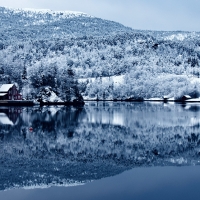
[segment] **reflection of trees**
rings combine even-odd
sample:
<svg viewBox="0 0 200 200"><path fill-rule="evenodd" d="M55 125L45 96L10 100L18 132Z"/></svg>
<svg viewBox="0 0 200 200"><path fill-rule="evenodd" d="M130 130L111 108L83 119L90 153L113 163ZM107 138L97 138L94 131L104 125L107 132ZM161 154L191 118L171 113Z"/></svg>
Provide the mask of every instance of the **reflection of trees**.
<svg viewBox="0 0 200 200"><path fill-rule="evenodd" d="M1 136L3 149L2 156L6 152L13 153L17 156L24 156L26 157L33 156L36 158L46 156L50 159L55 158L59 159L66 158L79 161L88 160L93 161L97 159L109 159L116 162L128 162L133 164L137 163L139 158L141 163L145 164L147 160L155 159L156 155L156 160L163 159L167 162L173 156L190 156L195 157L198 153L198 149L200 144L199 127L198 119L193 119L194 112L191 110L184 111L180 106L164 107L160 105L133 104L119 104L118 106L105 104L97 106L95 105L84 108L65 107L52 110L49 108L24 110L23 114L28 116L20 118L18 124L13 127L2 127L1 132ZM119 120L119 125L112 120L118 113L123 113L119 119L123 118L123 124ZM104 121L95 121L95 116L101 116ZM33 127L33 132L29 132L29 127ZM23 152L23 154L18 155L18 152ZM27 120L23 123L22 118ZM199 114L195 112L195 116Z"/></svg>
<svg viewBox="0 0 200 200"><path fill-rule="evenodd" d="M2 174L9 165L9 169L15 166L19 174L29 168L34 172L46 174L49 182L63 178L70 177L77 180L82 181L108 176L136 166L167 165L183 165L198 164L199 154L200 138L199 113L192 109L184 108L178 105L168 106L163 107L162 103L157 105L139 104L106 104L102 105L91 105L84 108L64 107L60 108L48 107L33 109L25 109L20 116L17 124L13 126L1 126L0 157L0 163L2 160ZM115 116L119 116L118 120L123 120L123 123L112 123L117 121L112 120ZM87 171L87 175L78 178L82 170ZM34 176L30 174L23 175L28 179ZM95 115L100 116L102 120L96 120ZM34 129L31 133L29 130L30 126ZM69 166L73 166L73 170ZM51 174L52 178L48 178Z"/></svg>
<svg viewBox="0 0 200 200"><path fill-rule="evenodd" d="M34 133L40 134L42 133L46 134L50 137L54 137L56 138L57 133L61 131L64 133L71 132L69 133L74 132L74 129L78 126L78 122L80 115L84 112L83 108L64 107L62 110L58 110L53 116L49 110L47 110L44 112L41 110L34 112L31 113L30 122L31 126L33 127Z"/></svg>

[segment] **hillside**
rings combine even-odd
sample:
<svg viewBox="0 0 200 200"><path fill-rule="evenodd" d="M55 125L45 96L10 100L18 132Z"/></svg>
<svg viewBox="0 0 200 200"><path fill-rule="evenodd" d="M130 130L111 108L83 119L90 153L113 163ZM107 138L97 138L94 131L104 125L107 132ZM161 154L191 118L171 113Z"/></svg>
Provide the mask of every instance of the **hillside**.
<svg viewBox="0 0 200 200"><path fill-rule="evenodd" d="M11 9L0 7L0 20L1 29L0 27L1 35L1 41L7 40L7 42L15 40L20 40L22 41L31 39L39 39L37 40L46 39L53 39L60 38L65 39L71 37L95 36L109 35L113 33L117 33L131 31L131 29L124 26L118 23L94 17L81 12L65 11L38 10L30 9Z"/></svg>
<svg viewBox="0 0 200 200"><path fill-rule="evenodd" d="M200 92L198 78L200 74L199 66L200 52L200 34L196 32L166 32L134 30L118 23L93 17L84 13L67 11L34 10L28 9L14 9L0 8L0 21L1 25L0 32L0 82L14 82L18 83L20 90L29 88L29 92L33 98L37 95L38 91L41 87L52 86L59 97L60 90L63 80L63 72L70 67L74 70L77 79L85 78L86 81L80 85L80 89L83 95L89 98L112 99L143 98L160 97L164 95L171 97L179 98L184 94L190 94L194 96L198 96ZM115 84L112 80L108 79L106 83L101 81L101 77L113 77L122 75L125 77L123 84ZM22 78L23 73L27 74L27 79L25 82ZM96 78L96 81L90 82L90 78Z"/></svg>

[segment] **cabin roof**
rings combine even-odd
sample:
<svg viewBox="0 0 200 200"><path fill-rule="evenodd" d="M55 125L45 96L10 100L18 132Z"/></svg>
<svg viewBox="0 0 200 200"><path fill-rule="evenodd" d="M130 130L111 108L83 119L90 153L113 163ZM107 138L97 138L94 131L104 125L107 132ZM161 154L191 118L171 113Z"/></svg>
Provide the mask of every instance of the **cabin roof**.
<svg viewBox="0 0 200 200"><path fill-rule="evenodd" d="M0 86L0 92L8 92L9 89L13 87L14 84L4 84Z"/></svg>
<svg viewBox="0 0 200 200"><path fill-rule="evenodd" d="M191 96L187 95L185 95L182 97L191 98Z"/></svg>
<svg viewBox="0 0 200 200"><path fill-rule="evenodd" d="M7 93L0 93L0 96L4 96L8 94Z"/></svg>

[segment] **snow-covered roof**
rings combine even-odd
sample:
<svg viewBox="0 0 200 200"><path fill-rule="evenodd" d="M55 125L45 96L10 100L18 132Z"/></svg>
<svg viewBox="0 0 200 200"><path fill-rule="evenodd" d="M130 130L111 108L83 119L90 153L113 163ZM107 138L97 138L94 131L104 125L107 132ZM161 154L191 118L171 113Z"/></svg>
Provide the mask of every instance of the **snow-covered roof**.
<svg viewBox="0 0 200 200"><path fill-rule="evenodd" d="M2 86L1 84L0 91L1 92L8 92L9 89L13 87L14 84L3 84Z"/></svg>
<svg viewBox="0 0 200 200"><path fill-rule="evenodd" d="M4 96L8 93L0 93L0 96Z"/></svg>
<svg viewBox="0 0 200 200"><path fill-rule="evenodd" d="M188 95L184 95L184 97L189 98L190 98L192 97Z"/></svg>

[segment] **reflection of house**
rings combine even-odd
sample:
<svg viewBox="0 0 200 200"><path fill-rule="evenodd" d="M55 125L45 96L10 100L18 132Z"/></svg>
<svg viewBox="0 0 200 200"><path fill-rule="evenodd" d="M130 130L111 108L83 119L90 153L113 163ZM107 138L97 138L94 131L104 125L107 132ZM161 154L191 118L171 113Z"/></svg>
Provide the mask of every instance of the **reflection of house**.
<svg viewBox="0 0 200 200"><path fill-rule="evenodd" d="M0 124L7 125L12 125L16 124L19 116L21 112L21 109L19 108L8 108L10 109L4 108L6 109L0 109Z"/></svg>
<svg viewBox="0 0 200 200"><path fill-rule="evenodd" d="M0 113L0 124L7 125L14 125L14 124L5 113Z"/></svg>
<svg viewBox="0 0 200 200"><path fill-rule="evenodd" d="M22 100L22 96L17 89L15 85L16 84L4 84L0 86L0 100Z"/></svg>

